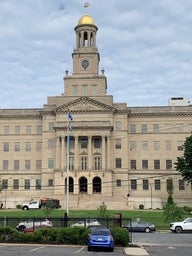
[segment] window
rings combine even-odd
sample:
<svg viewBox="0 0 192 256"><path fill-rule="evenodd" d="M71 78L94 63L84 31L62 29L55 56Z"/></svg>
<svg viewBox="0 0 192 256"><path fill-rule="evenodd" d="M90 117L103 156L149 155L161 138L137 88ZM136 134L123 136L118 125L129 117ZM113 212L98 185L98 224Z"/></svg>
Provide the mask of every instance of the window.
<svg viewBox="0 0 192 256"><path fill-rule="evenodd" d="M121 129L121 122L120 121L116 121L114 125L114 130L116 131L120 131Z"/></svg>
<svg viewBox="0 0 192 256"><path fill-rule="evenodd" d="M72 170L74 170L74 157L71 157L70 155L69 160L69 168L70 172Z"/></svg>
<svg viewBox="0 0 192 256"><path fill-rule="evenodd" d="M30 188L30 179L25 179L24 182L24 188L25 190L29 190Z"/></svg>
<svg viewBox="0 0 192 256"><path fill-rule="evenodd" d="M54 148L55 144L55 140L53 139L49 139L48 142L48 149L50 149Z"/></svg>
<svg viewBox="0 0 192 256"><path fill-rule="evenodd" d="M26 152L31 152L31 142L26 142L25 144L25 148Z"/></svg>
<svg viewBox="0 0 192 256"><path fill-rule="evenodd" d="M31 168L31 160L25 160L25 170L30 170Z"/></svg>
<svg viewBox="0 0 192 256"><path fill-rule="evenodd" d="M177 141L177 151L183 151L183 146L184 142L182 141Z"/></svg>
<svg viewBox="0 0 192 256"><path fill-rule="evenodd" d="M41 180L40 179L36 179L36 190L41 190Z"/></svg>
<svg viewBox="0 0 192 256"><path fill-rule="evenodd" d="M85 85L82 85L82 96L87 96L88 94L88 87L85 83Z"/></svg>
<svg viewBox="0 0 192 256"><path fill-rule="evenodd" d="M137 180L135 179L131 179L131 189L133 190L137 190Z"/></svg>
<svg viewBox="0 0 192 256"><path fill-rule="evenodd" d="M92 96L96 96L97 94L97 85L93 85L92 84L91 89Z"/></svg>
<svg viewBox="0 0 192 256"><path fill-rule="evenodd" d="M116 185L117 187L121 187L121 180L119 179L116 180Z"/></svg>
<svg viewBox="0 0 192 256"><path fill-rule="evenodd" d="M42 134L42 125L38 125L37 124L36 129L37 134Z"/></svg>
<svg viewBox="0 0 192 256"><path fill-rule="evenodd" d="M70 149L74 149L75 143L74 137L70 136Z"/></svg>
<svg viewBox="0 0 192 256"><path fill-rule="evenodd" d="M121 139L115 139L115 148L117 149L121 149Z"/></svg>
<svg viewBox="0 0 192 256"><path fill-rule="evenodd" d="M146 141L142 141L142 151L148 151L148 142Z"/></svg>
<svg viewBox="0 0 192 256"><path fill-rule="evenodd" d="M95 157L94 160L94 170L101 170L101 157Z"/></svg>
<svg viewBox="0 0 192 256"><path fill-rule="evenodd" d="M143 182L143 190L149 190L149 181L146 179L144 179Z"/></svg>
<svg viewBox="0 0 192 256"><path fill-rule="evenodd" d="M49 179L48 182L48 187L53 187L53 179Z"/></svg>
<svg viewBox="0 0 192 256"><path fill-rule="evenodd" d="M173 189L173 180L170 178L166 180L167 186L166 190L169 191Z"/></svg>
<svg viewBox="0 0 192 256"><path fill-rule="evenodd" d="M3 144L3 148L4 152L9 152L9 142L4 142Z"/></svg>
<svg viewBox="0 0 192 256"><path fill-rule="evenodd" d="M13 189L19 189L19 180L18 179L14 179L13 182Z"/></svg>
<svg viewBox="0 0 192 256"><path fill-rule="evenodd" d="M155 186L155 190L161 190L161 186L160 179L156 179L154 180Z"/></svg>
<svg viewBox="0 0 192 256"><path fill-rule="evenodd" d="M49 158L48 161L48 168L50 169L54 169L54 159L53 158Z"/></svg>
<svg viewBox="0 0 192 256"><path fill-rule="evenodd" d="M9 164L8 160L3 160L3 170L8 170L8 164Z"/></svg>
<svg viewBox="0 0 192 256"><path fill-rule="evenodd" d="M179 190L185 190L185 184L183 179L179 179Z"/></svg>
<svg viewBox="0 0 192 256"><path fill-rule="evenodd" d="M19 152L20 150L20 142L15 142L14 144L14 148L15 152Z"/></svg>
<svg viewBox="0 0 192 256"><path fill-rule="evenodd" d="M142 124L141 127L141 132L143 133L147 133L147 124Z"/></svg>
<svg viewBox="0 0 192 256"><path fill-rule="evenodd" d="M15 134L20 134L20 126L15 126Z"/></svg>
<svg viewBox="0 0 192 256"><path fill-rule="evenodd" d="M101 146L101 139L97 138L95 138L94 141L94 148L100 148Z"/></svg>
<svg viewBox="0 0 192 256"><path fill-rule="evenodd" d="M82 138L81 141L81 148L87 148L88 144L88 142L87 138Z"/></svg>
<svg viewBox="0 0 192 256"><path fill-rule="evenodd" d="M36 160L36 169L39 170L42 168L42 160Z"/></svg>
<svg viewBox="0 0 192 256"><path fill-rule="evenodd" d="M41 151L42 149L42 143L43 142L39 141L37 142L36 143L36 151Z"/></svg>
<svg viewBox="0 0 192 256"><path fill-rule="evenodd" d="M87 157L81 157L81 170L87 170Z"/></svg>
<svg viewBox="0 0 192 256"><path fill-rule="evenodd" d="M160 160L154 160L154 169L160 169Z"/></svg>
<svg viewBox="0 0 192 256"><path fill-rule="evenodd" d="M171 141L166 141L165 144L166 151L171 151L172 150L172 146Z"/></svg>
<svg viewBox="0 0 192 256"><path fill-rule="evenodd" d="M72 85L72 95L74 96L78 96L78 85Z"/></svg>
<svg viewBox="0 0 192 256"><path fill-rule="evenodd" d="M130 141L130 151L134 151L132 152L136 151L136 141Z"/></svg>
<svg viewBox="0 0 192 256"><path fill-rule="evenodd" d="M142 160L142 169L148 169L148 160Z"/></svg>
<svg viewBox="0 0 192 256"><path fill-rule="evenodd" d="M19 170L20 166L20 161L18 160L14 160L14 170Z"/></svg>
<svg viewBox="0 0 192 256"><path fill-rule="evenodd" d="M166 160L166 169L172 169L172 160Z"/></svg>
<svg viewBox="0 0 192 256"><path fill-rule="evenodd" d="M8 189L8 179L3 179L2 182L2 189Z"/></svg>
<svg viewBox="0 0 192 256"><path fill-rule="evenodd" d="M159 132L159 124L153 124L153 132L155 133Z"/></svg>
<svg viewBox="0 0 192 256"><path fill-rule="evenodd" d="M130 133L136 133L136 124L130 124Z"/></svg>
<svg viewBox="0 0 192 256"><path fill-rule="evenodd" d="M137 169L136 166L136 160L130 160L131 169L134 170L132 169L136 170Z"/></svg>
<svg viewBox="0 0 192 256"><path fill-rule="evenodd" d="M54 122L49 122L48 126L49 124L49 127L48 128L50 132L53 132L54 130Z"/></svg>
<svg viewBox="0 0 192 256"><path fill-rule="evenodd" d="M121 168L121 158L116 158L115 160L115 164L116 168Z"/></svg>
<svg viewBox="0 0 192 256"><path fill-rule="evenodd" d="M159 151L160 149L160 142L158 141L154 141L153 143L153 147L154 151Z"/></svg>
<svg viewBox="0 0 192 256"><path fill-rule="evenodd" d="M31 125L27 125L26 128L26 134L31 134L32 133L32 129Z"/></svg>
<svg viewBox="0 0 192 256"><path fill-rule="evenodd" d="M9 126L4 126L4 134L9 134Z"/></svg>

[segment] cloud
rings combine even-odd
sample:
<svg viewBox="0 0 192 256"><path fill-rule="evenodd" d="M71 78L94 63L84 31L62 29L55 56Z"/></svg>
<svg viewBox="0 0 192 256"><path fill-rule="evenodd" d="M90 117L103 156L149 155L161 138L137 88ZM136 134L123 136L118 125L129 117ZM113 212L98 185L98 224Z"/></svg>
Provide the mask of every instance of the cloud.
<svg viewBox="0 0 192 256"><path fill-rule="evenodd" d="M192 37L191 33L192 19L191 13L192 5L191 0L161 0L157 1L151 0L146 1L140 0L112 1L104 0L100 2L92 0L88 12L93 18L99 29L97 33L97 44L100 54L100 69L104 68L108 81L108 94L114 95L115 102L124 102L131 106L139 106L166 105L170 96L184 96L191 99L192 67ZM84 13L83 3L79 0L37 0L20 1L10 0L0 0L0 49L1 53L0 64L1 73L0 80L0 108L28 108L41 107L47 102L47 96L61 95L63 91L63 78L66 68L72 73L72 61L71 54L75 45L75 36L74 28L77 24L79 19Z"/></svg>

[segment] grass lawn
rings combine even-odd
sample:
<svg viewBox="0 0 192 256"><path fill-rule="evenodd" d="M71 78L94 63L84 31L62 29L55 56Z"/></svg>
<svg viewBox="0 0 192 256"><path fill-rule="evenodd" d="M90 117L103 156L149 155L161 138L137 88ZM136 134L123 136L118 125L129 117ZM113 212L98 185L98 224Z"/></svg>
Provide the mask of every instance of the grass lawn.
<svg viewBox="0 0 192 256"><path fill-rule="evenodd" d="M119 210L121 211L113 210L108 210L109 217L112 218L116 215L114 214L120 213L122 217L122 221L125 218L131 218L133 221L140 217L140 220L147 221L156 225L157 230L164 229L169 229L169 223L164 223L163 218L163 211L161 210L139 210L135 211L131 210L127 211L128 210ZM10 210L6 209L8 210L1 210L0 213L0 218L5 217L3 216L10 217L28 218L39 217L44 217L48 216L46 211L41 209L39 210L33 210L25 211L17 209L18 210ZM83 218L90 217L100 217L100 212L97 210L70 210L69 213L69 217ZM63 217L65 212L65 210L57 209L59 210L53 210L49 213L48 217Z"/></svg>

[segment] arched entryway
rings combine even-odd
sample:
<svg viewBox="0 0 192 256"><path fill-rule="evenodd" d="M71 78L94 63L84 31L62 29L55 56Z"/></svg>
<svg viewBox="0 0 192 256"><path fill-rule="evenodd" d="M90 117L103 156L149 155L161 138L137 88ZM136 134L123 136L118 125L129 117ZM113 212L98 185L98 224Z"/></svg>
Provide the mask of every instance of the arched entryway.
<svg viewBox="0 0 192 256"><path fill-rule="evenodd" d="M96 177L93 178L93 193L100 193L101 191L101 178L96 176Z"/></svg>
<svg viewBox="0 0 192 256"><path fill-rule="evenodd" d="M69 192L72 192L73 194L74 190L74 181L72 177L69 177ZM67 178L65 178L65 194L67 191Z"/></svg>
<svg viewBox="0 0 192 256"><path fill-rule="evenodd" d="M85 177L81 177L79 180L79 191L82 192L87 192L87 178Z"/></svg>

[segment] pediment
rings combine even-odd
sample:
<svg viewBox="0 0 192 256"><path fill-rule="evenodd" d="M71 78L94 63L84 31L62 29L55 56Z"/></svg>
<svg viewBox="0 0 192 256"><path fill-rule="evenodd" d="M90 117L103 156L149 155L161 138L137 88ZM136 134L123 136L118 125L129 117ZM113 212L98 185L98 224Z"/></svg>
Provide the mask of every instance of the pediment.
<svg viewBox="0 0 192 256"><path fill-rule="evenodd" d="M79 98L64 104L56 108L55 111L56 113L61 112L65 112L69 110L73 112L73 111L76 112L114 112L115 110L115 108L111 106L95 100L88 97L81 97Z"/></svg>

